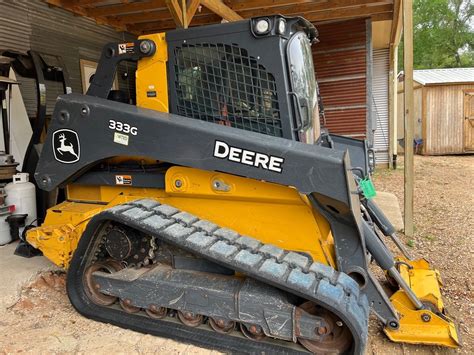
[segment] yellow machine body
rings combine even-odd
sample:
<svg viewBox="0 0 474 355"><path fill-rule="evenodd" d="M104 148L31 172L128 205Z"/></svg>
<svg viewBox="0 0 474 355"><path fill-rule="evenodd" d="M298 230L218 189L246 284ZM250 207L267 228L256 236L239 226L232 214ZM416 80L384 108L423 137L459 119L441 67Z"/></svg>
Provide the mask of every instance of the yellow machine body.
<svg viewBox="0 0 474 355"><path fill-rule="evenodd" d="M336 268L333 241L328 223L322 216L314 212L305 197L300 195L294 188L277 185L231 175L180 167L172 167L167 172L165 178L165 190L128 187L69 185L67 189L68 200L50 209L42 226L29 232L27 238L29 243L43 251L44 255L59 266L67 268L73 252L90 218L107 208L129 201L142 198L154 198L161 202L196 215L219 225L259 239L265 243L271 243L285 249L303 252L312 256L314 260ZM175 184L178 179L181 184Z"/></svg>
<svg viewBox="0 0 474 355"><path fill-rule="evenodd" d="M152 198L212 222L285 249L309 254L316 261L337 269L333 240L327 220L312 208L305 196L300 195L296 189L237 176L182 167L173 167L167 170L165 178L165 189L141 188L130 186L91 186L71 184L66 188L67 200L49 209L43 225L27 232L27 240L31 245L41 250L46 257L59 266L67 269L78 242L91 218L102 211L122 203L141 198ZM395 342L434 344L455 347L459 342L455 326L447 317L439 315L432 311L442 312L444 307L441 299L439 274L424 260L414 261L403 260L409 267L401 266L401 275L421 300L433 305L433 311L415 309L403 290L399 290L392 295L391 302L400 314L400 330L385 329L387 336ZM152 40L156 43L156 51L153 56L139 61L136 73L137 106L164 112L169 112L168 100L167 67L168 54L165 33L142 36ZM133 159L128 157L116 157L108 160L113 163ZM140 157L135 157L144 164L156 162Z"/></svg>
<svg viewBox="0 0 474 355"><path fill-rule="evenodd" d="M150 57L146 57L139 61L136 73L136 90L137 106L163 112L169 112L167 74L166 64L168 59L168 54L165 33L160 33L138 37L141 39L148 39L153 40L156 45L156 51L154 55Z"/></svg>

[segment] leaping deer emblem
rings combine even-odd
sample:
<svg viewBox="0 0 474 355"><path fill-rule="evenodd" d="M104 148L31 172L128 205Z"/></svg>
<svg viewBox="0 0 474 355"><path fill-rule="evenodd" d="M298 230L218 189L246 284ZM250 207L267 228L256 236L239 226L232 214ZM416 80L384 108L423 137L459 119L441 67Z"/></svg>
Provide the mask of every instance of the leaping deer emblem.
<svg viewBox="0 0 474 355"><path fill-rule="evenodd" d="M63 153L67 152L73 155L78 159L79 158L75 151L72 143L68 144L65 143L67 139L66 140L65 134L60 134L59 136L59 140L61 145L57 149L58 152L62 155L63 155Z"/></svg>

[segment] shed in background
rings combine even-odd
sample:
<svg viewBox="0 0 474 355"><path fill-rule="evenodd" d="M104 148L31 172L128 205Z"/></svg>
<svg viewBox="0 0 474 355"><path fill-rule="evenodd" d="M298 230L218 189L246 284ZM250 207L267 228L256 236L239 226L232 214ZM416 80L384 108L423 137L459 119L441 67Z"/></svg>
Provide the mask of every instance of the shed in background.
<svg viewBox="0 0 474 355"><path fill-rule="evenodd" d="M421 153L425 155L434 155L455 154L474 153L474 68L455 68L447 69L414 70L415 126L415 140L422 140ZM399 75L398 92L398 140L403 139L404 126L403 75Z"/></svg>

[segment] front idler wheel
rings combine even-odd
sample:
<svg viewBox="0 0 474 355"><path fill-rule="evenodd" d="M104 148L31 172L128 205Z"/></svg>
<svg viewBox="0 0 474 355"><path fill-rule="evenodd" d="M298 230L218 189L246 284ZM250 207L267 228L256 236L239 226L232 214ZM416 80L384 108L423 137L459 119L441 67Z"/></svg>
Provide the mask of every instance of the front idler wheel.
<svg viewBox="0 0 474 355"><path fill-rule="evenodd" d="M87 295L92 302L98 305L105 306L109 306L113 304L117 301L117 297L109 295L102 293L100 289L100 285L94 280L93 273L98 271L110 273L114 273L122 269L122 266L118 262L110 260L111 261L97 262L89 266L86 270L84 274L83 281L85 290Z"/></svg>
<svg viewBox="0 0 474 355"><path fill-rule="evenodd" d="M304 311L312 315L324 318L325 322L327 326L316 328L317 335L321 336L321 341L298 338L299 343L312 353L321 354L342 354L347 352L350 348L353 342L353 338L349 329L338 317L329 311L316 305L311 302L305 302L299 307Z"/></svg>

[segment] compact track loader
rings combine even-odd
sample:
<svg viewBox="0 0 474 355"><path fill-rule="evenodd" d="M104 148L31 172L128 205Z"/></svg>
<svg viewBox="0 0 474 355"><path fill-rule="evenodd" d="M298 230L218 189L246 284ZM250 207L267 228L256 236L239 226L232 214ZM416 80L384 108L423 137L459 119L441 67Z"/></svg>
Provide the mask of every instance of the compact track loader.
<svg viewBox="0 0 474 355"><path fill-rule="evenodd" d="M110 43L104 48L97 71L86 95L72 94L59 97L34 179L42 190L65 189L66 200L49 209L43 225L27 232L27 241L56 264L68 270L67 283L68 296L78 312L90 318L128 328L232 352L299 353L363 353L367 342L369 311L376 313L390 340L457 347L458 337L454 324L445 314L439 288L440 276L425 260L410 260L389 222L371 199L370 166L365 142L332 135L319 128L322 109L312 61L311 44L317 40L317 30L305 19L271 16L231 23L147 35L129 43ZM136 61L136 106L108 99L118 64L124 61ZM386 291L368 268L373 259L385 272L396 291ZM394 257L386 246L386 236L398 244L403 256Z"/></svg>

